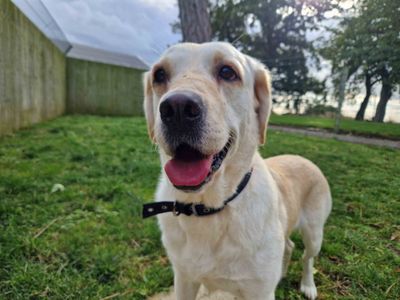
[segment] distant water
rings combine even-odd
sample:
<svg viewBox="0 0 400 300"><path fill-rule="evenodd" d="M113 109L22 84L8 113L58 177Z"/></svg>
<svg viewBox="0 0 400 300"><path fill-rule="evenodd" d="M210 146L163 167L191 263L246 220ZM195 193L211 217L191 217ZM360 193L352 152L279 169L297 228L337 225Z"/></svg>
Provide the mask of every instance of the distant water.
<svg viewBox="0 0 400 300"><path fill-rule="evenodd" d="M390 99L386 108L386 112L384 122L391 122L400 124L400 98ZM342 108L342 114L347 117L351 118L355 118L358 110L363 100L363 95L359 95L354 99L350 101L345 101ZM371 120L375 114L377 103L378 105L379 97L371 96L369 103L366 110L365 117L366 120ZM292 111L288 110L283 107L278 107L274 106L273 109L275 113L281 114L290 112L294 112ZM301 113L304 112L305 106L304 104L300 110ZM338 103L328 103L328 104L336 107Z"/></svg>
<svg viewBox="0 0 400 300"><path fill-rule="evenodd" d="M400 123L400 99L391 99L387 104L384 122ZM364 97L362 96L355 98L354 104L347 102L343 105L342 114L345 116L354 118L355 117ZM371 96L365 115L365 119L369 120L372 119L375 114L376 108L379 101L378 97Z"/></svg>

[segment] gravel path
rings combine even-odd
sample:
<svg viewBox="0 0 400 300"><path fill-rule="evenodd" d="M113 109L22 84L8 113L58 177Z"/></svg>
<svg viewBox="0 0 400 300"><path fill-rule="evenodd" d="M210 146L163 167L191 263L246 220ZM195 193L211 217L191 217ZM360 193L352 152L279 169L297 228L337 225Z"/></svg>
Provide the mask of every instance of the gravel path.
<svg viewBox="0 0 400 300"><path fill-rule="evenodd" d="M341 141L349 142L353 143L370 145L398 149L400 149L400 141L396 141L387 139L376 138L372 138L360 136L348 134L337 134L324 130L319 129L303 128L296 128L287 126L269 125L269 129L285 132L305 135L308 136L314 136L322 138L332 138Z"/></svg>

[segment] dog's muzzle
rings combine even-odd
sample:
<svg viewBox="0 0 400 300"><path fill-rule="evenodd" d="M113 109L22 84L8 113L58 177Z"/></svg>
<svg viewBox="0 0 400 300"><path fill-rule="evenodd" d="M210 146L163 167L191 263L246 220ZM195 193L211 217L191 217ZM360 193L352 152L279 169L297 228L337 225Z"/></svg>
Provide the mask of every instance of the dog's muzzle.
<svg viewBox="0 0 400 300"><path fill-rule="evenodd" d="M161 118L163 125L163 130L167 141L173 148L182 143L190 143L200 140L206 112L205 111L205 107L200 96L195 93L187 91L181 91L172 94L162 101L159 108Z"/></svg>
<svg viewBox="0 0 400 300"><path fill-rule="evenodd" d="M175 92L167 94L160 104L159 108L163 133L171 159L167 161L164 167L165 172L172 184L178 189L188 192L196 192L204 185L210 181L213 175L220 167L233 141L232 136L228 137L225 145L221 150L212 152L202 149L207 137L205 129L206 109L201 97L196 93L188 91Z"/></svg>

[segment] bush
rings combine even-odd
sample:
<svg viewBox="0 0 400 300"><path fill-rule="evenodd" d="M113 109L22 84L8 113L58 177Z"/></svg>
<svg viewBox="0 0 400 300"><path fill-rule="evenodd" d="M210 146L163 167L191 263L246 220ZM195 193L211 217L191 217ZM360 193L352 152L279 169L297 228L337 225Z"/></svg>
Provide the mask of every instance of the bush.
<svg viewBox="0 0 400 300"><path fill-rule="evenodd" d="M335 115L337 110L338 109L330 105L316 104L318 105L310 106L306 109L306 110L304 114L306 115L321 116L333 118Z"/></svg>

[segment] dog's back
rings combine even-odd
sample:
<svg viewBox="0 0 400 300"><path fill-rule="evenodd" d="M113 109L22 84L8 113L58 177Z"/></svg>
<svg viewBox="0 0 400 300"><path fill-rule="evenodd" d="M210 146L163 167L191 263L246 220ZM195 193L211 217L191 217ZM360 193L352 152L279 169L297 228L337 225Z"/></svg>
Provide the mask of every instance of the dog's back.
<svg viewBox="0 0 400 300"><path fill-rule="evenodd" d="M287 218L287 232L288 236L298 226L300 226L303 218L310 219L319 218L320 222L324 223L329 214L331 207L331 202L330 191L328 183L324 176L318 167L310 161L300 156L294 155L281 155L266 159L265 161L277 185L281 195L281 200L286 208Z"/></svg>

